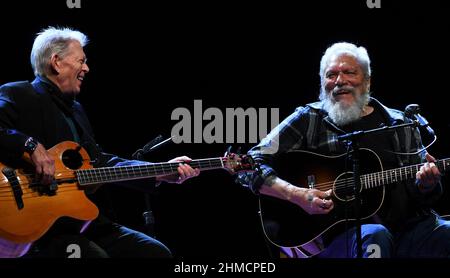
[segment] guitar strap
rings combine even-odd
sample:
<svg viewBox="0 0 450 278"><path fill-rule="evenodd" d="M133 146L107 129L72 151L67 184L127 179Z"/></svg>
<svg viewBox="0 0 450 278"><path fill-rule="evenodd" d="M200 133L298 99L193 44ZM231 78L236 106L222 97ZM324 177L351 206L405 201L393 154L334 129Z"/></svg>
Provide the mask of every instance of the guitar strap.
<svg viewBox="0 0 450 278"><path fill-rule="evenodd" d="M81 140L78 132L74 122L72 118L67 116L65 113L62 113L64 118L69 126L71 130L74 137L74 141L80 144L81 142Z"/></svg>

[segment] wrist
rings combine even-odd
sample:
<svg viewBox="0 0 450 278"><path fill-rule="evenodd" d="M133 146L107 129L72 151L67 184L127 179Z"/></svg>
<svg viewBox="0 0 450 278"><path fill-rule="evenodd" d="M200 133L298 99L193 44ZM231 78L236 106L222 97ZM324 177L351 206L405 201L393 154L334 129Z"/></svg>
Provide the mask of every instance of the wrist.
<svg viewBox="0 0 450 278"><path fill-rule="evenodd" d="M295 198L295 194L296 195L304 189L293 185L292 184L288 184L287 189L286 200L287 200L292 202L292 199Z"/></svg>
<svg viewBox="0 0 450 278"><path fill-rule="evenodd" d="M38 146L39 142L35 139L33 137L29 137L25 142L24 147L25 152L29 154L30 155L32 155L34 151L35 151Z"/></svg>

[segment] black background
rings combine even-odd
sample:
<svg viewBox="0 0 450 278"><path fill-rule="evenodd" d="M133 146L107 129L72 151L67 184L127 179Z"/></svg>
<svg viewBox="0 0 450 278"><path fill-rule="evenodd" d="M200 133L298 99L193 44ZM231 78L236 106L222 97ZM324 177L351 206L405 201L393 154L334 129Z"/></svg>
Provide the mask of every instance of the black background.
<svg viewBox="0 0 450 278"><path fill-rule="evenodd" d="M123 1L101 1L81 0L81 9L68 9L65 0L52 1L19 1L0 3L1 56L0 83L33 79L29 56L35 34L47 26L69 26L84 32L92 41L85 48L90 69L78 100L84 105L95 131L98 143L108 152L129 158L134 151L159 134L168 137L175 122L169 118L176 107L186 107L193 113L194 98L203 100L203 110L217 106L225 114L225 108L279 108L281 120L298 106L317 100L319 85L319 62L325 48L336 41L349 41L366 47L372 60L372 94L388 106L402 110L407 104L418 103L438 135L438 140L429 150L438 158L449 157L448 82L448 47L446 37L449 32L448 10L441 1L382 1L382 9L368 9L365 0L300 2L295 5L256 2L251 4L220 2L213 5L205 3L157 3L133 0ZM233 178L224 171L209 171L181 185L164 184L151 194L152 208L156 217L156 236L170 248L177 257L268 257L257 213L257 198L251 193L233 182ZM144 194L115 186L104 186L100 192L114 209L112 216L116 221L136 229L143 229L141 214L145 207ZM149 161L164 161L183 154L195 158L222 156L227 144L171 144L146 157ZM435 209L444 214L449 213L447 189L446 194ZM253 144L248 142L241 145L245 151Z"/></svg>

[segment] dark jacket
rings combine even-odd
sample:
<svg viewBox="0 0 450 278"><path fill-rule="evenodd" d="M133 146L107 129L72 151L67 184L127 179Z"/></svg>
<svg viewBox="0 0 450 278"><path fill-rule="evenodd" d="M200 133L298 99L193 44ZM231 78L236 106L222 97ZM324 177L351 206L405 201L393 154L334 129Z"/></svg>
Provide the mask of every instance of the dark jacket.
<svg viewBox="0 0 450 278"><path fill-rule="evenodd" d="M73 141L76 139L65 117L71 118L75 124L81 139L80 142L87 150L92 160L98 160L95 166L108 166L117 164L118 160L113 160L114 156L101 153L95 142L93 132L86 115L81 105L73 99L65 98L56 86L46 78L38 77L31 84L27 81L9 83L0 87L0 150L1 148L0 160L14 163L18 163L23 154L25 141L31 136L36 139L48 149L61 142L66 140ZM107 162L112 159L110 163Z"/></svg>
<svg viewBox="0 0 450 278"><path fill-rule="evenodd" d="M31 135L48 149L63 141L78 141L87 151L95 168L115 166L134 165L144 163L139 161L122 159L114 155L102 152L100 148L95 141L93 132L87 116L80 103L69 97L62 94L58 87L45 77L38 77L31 83L27 81L9 83L0 87L0 161L11 166L17 166L24 165L22 158L25 142ZM142 189L150 189L149 180L126 182L127 186ZM72 119L73 129L70 125L68 119Z"/></svg>

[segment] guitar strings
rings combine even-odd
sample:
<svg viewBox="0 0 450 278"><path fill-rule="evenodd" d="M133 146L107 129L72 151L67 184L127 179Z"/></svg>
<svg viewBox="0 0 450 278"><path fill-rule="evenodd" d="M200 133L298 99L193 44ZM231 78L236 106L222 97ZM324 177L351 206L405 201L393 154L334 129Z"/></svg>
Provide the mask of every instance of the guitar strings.
<svg viewBox="0 0 450 278"><path fill-rule="evenodd" d="M339 189L348 189L353 188L354 184L353 182L353 178L346 178L335 183L333 180L333 182L329 182L321 183L316 185L315 188L321 190L325 190L323 191L330 189L334 187L336 190ZM7 182L3 182L3 184L0 184L0 198L1 197L5 196L1 193L7 193L7 195L11 195L12 197L12 190L11 186L7 185L6 186L4 185L9 183ZM362 184L365 185L369 184L370 182L374 182L378 180L369 176L369 179L365 179L369 182L364 182L364 180L362 177ZM28 186L39 184L39 182L33 182L31 183L24 183L22 184L26 190ZM74 173L73 172L75 171L63 171L59 173L68 172ZM73 187L78 187L78 185L74 183ZM32 176L33 175L29 174L28 177Z"/></svg>
<svg viewBox="0 0 450 278"><path fill-rule="evenodd" d="M162 168L168 168L174 173L172 165L177 165L180 163L169 163L170 165L166 163L156 163L152 164L148 164L129 166L116 167L94 168L75 170L66 170L57 173L59 174L72 173L76 172L90 174L95 174L87 177L88 178L104 178L103 175L107 178L113 177L112 173L99 173L99 177L95 172L101 169L105 171L109 168L122 171L121 175L129 174L129 170L137 171L136 167L140 167L144 166L148 170L147 166L162 166ZM387 170L376 173L369 174L361 176L361 183L365 188L376 187L382 185L380 181L380 174L382 179L393 182L397 180L392 174L392 170ZM338 182L333 181L316 184L313 188L325 191L334 188L335 190L346 189L353 189L354 185L353 178L348 178L337 181ZM6 197L1 193L6 193L8 197L13 196L12 188L7 180L0 183L0 197ZM213 167L209 160L208 162L199 160L194 160L198 163L198 167L203 167L208 166ZM399 170L404 169L405 175L409 172L407 169L411 170L414 167L418 167L424 164L415 165L399 168ZM39 184L37 181L30 183L22 183L21 186L27 187ZM31 177L35 174L25 174L24 177ZM128 178L125 176L119 177L115 172L117 178ZM72 185L79 190L76 183ZM223 166L219 162L217 166ZM79 175L73 175L78 179ZM92 171L92 173L88 173L88 171ZM413 176L413 172L409 173ZM32 182L35 179L31 178Z"/></svg>
<svg viewBox="0 0 450 278"><path fill-rule="evenodd" d="M177 169L180 162L176 162L170 163L165 162L161 163L157 163L116 167L93 168L74 170L66 170L58 172L58 174L72 174L71 178L65 177L67 179L75 178L79 181L81 179L93 179L97 181L114 177L120 179L124 179L129 178L130 173L136 174L138 172L145 175L146 174L141 171L150 170L149 167L153 168L154 171L158 170L163 171L164 174L172 174L177 173ZM189 163L191 165L195 168L199 167L204 169L209 168L226 168L223 163L227 163L223 157L217 157L219 158L202 159L194 160ZM20 184L23 195L36 193L36 191L29 192L29 187L41 184L33 178L36 174L24 174L20 175L32 181L33 182L23 182ZM14 196L13 189L8 181L0 182L0 197L10 197ZM75 188L75 190L79 190L77 182L71 185L69 184L64 185L66 188L70 186ZM109 168L114 171L114 173L106 172Z"/></svg>
<svg viewBox="0 0 450 278"><path fill-rule="evenodd" d="M371 188L386 184L393 183L402 180L401 178L397 178L396 172L394 172L391 170L387 170L376 173L368 174L360 176L362 186L363 185L366 188ZM354 178L347 178L343 179L336 183L333 181L321 183L315 185L314 188L317 188L321 190L327 190L333 188L333 187L338 188L346 187L350 180L351 184L348 185L354 186ZM410 171L414 167L418 167L424 164L420 164L416 165L399 168L400 173L402 173L402 169L404 169L404 175L406 176L411 175L411 179L415 177L414 171ZM333 186L334 183L337 186ZM417 169L414 170L417 171Z"/></svg>
<svg viewBox="0 0 450 278"><path fill-rule="evenodd" d="M93 168L74 170L66 170L60 171L56 174L78 173L81 178L102 178L109 178L115 176L122 178L124 178L120 175L128 175L131 173L136 174L137 171L141 174L150 174L149 170L157 171L162 171L162 174L171 174L176 173L178 168L179 162L173 163L160 163L126 166L113 167ZM223 166L222 161L209 162L205 161L200 161L196 160L193 166L194 168L199 167L205 169L210 168L218 168ZM22 176L29 178L34 176L36 174L22 174ZM0 184L7 184L10 182L6 181ZM147 171L147 173L143 173L143 171ZM85 174L87 176L81 176ZM36 184L40 184L37 181ZM150 167L154 169L150 169Z"/></svg>
<svg viewBox="0 0 450 278"><path fill-rule="evenodd" d="M339 189L353 189L354 184L353 182L353 178L347 178L337 181L339 182L328 182L317 184L314 188L321 190L327 190L332 188ZM3 197L13 197L13 191L10 185L4 185L9 183L4 181L3 184L0 184L0 198ZM22 190L25 191L23 195L36 193L36 191L27 192L30 190L29 186L39 184L38 182L27 183L25 182L20 185L23 186ZM72 187L76 190L80 190L77 183L72 183L74 184L70 184L62 185L65 187ZM59 173L66 172L75 172L73 171L63 171ZM6 193L6 196L3 194L1 193ZM29 174L28 176L34 176ZM363 180L361 184L364 184ZM39 197L38 195L34 197ZM60 191L58 188L58 192ZM372 180L375 181L375 179Z"/></svg>
<svg viewBox="0 0 450 278"><path fill-rule="evenodd" d="M361 184L367 189L376 187L382 185L396 182L402 180L401 178L397 178L397 171L399 171L401 176L403 171L405 176L411 175L411 179L415 177L415 172L417 172L420 166L425 164L417 164L398 168L393 171L392 169L379 172L375 173L367 174L361 176ZM316 184L314 187L315 189L326 190L333 188L338 189L346 188L354 186L353 178L346 178L336 182L332 181ZM443 166L442 160L437 161L438 166Z"/></svg>
<svg viewBox="0 0 450 278"><path fill-rule="evenodd" d="M339 182L336 182L333 181L316 184L315 189L326 190L330 189L334 187L337 189L353 186L353 178L348 178L337 181ZM372 183L376 186L376 181L379 181L379 178L376 178L374 174L367 175L363 175L361 178L362 185L366 185ZM0 193L5 191L1 189L7 189L11 193L12 189L8 181L5 181L0 184ZM80 170L72 171L74 170L66 171L62 171L58 174L72 173L79 171L85 171L84 169ZM22 183L26 186L31 186L39 184L39 182L33 182L31 183ZM96 175L89 178L103 178L102 174L99 176ZM35 176L32 174L26 174L25 177L30 177ZM395 181L391 174L391 181L395 182ZM388 175L385 175L388 181L389 179ZM113 175L108 176L105 172L107 178ZM88 170L96 170L94 169L85 169ZM384 171L380 173L388 172ZM126 174L125 172L120 174ZM384 178L382 174L380 175ZM121 178L126 178L125 176ZM30 179L33 180L35 179Z"/></svg>

